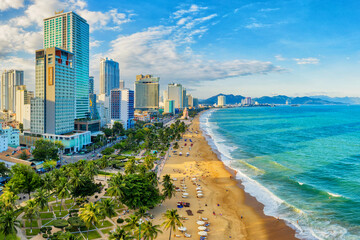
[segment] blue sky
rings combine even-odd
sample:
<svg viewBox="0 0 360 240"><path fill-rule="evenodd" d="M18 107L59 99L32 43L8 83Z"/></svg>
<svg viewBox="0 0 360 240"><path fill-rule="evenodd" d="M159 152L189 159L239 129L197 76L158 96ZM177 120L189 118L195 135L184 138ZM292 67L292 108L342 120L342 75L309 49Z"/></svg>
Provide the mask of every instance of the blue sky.
<svg viewBox="0 0 360 240"><path fill-rule="evenodd" d="M360 21L360 1L312 1L308 0L294 1L170 1L159 0L141 1L105 0L107 1L83 0L0 0L0 69L16 68L25 70L26 83L30 89L34 89L34 50L42 48L42 19L53 15L55 11L63 10L76 12L87 20L91 27L90 73L95 76L97 88L99 79L99 60L103 57L112 58L120 63L121 77L126 83L127 87L133 88L133 83L136 75L149 73L160 77L162 89L170 82L180 82L195 96L203 98L220 93L231 93L254 97L279 94L298 96L325 94L331 96L360 96L360 51L360 31L358 26Z"/></svg>

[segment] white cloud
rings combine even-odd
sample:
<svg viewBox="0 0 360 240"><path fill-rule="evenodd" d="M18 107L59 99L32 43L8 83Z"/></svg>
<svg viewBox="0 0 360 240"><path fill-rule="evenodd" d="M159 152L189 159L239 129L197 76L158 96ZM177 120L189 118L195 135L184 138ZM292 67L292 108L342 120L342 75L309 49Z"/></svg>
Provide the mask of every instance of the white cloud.
<svg viewBox="0 0 360 240"><path fill-rule="evenodd" d="M202 7L195 4L193 4L189 7L191 8L185 9L181 9L173 13L173 17L176 19L180 18L184 15L187 14L191 14L199 12L199 11L207 9L207 7Z"/></svg>
<svg viewBox="0 0 360 240"><path fill-rule="evenodd" d="M296 61L297 64L317 64L321 61L317 58L310 57L308 58L295 58L292 60Z"/></svg>
<svg viewBox="0 0 360 240"><path fill-rule="evenodd" d="M96 40L92 40L91 42L90 40L90 47L93 48L101 46L100 45L103 41Z"/></svg>
<svg viewBox="0 0 360 240"><path fill-rule="evenodd" d="M0 11L4 11L11 8L18 9L24 6L24 0L1 0L0 3Z"/></svg>
<svg viewBox="0 0 360 240"><path fill-rule="evenodd" d="M269 12L276 11L280 10L280 8L263 8L258 11L260 12Z"/></svg>
<svg viewBox="0 0 360 240"><path fill-rule="evenodd" d="M269 24L257 23L253 23L246 25L245 28L250 29L262 28L270 26Z"/></svg>
<svg viewBox="0 0 360 240"><path fill-rule="evenodd" d="M275 56L276 60L280 61L284 61L287 59L285 58L281 55L280 54Z"/></svg>

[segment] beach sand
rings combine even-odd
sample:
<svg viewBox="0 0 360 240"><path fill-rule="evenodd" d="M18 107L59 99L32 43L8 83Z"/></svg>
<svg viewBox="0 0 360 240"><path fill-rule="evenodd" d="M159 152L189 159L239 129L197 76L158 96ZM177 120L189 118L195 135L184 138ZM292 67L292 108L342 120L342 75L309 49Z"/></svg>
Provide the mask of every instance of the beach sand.
<svg viewBox="0 0 360 240"><path fill-rule="evenodd" d="M175 185L181 188L181 179L185 178L186 191L190 196L187 198L182 198L182 192L177 192L175 197L164 202L161 206L157 207L150 212L155 215L154 224L160 224L164 221L161 217L164 212L168 209L173 209L177 208L177 202L182 201L190 203L190 207L178 208L179 215L189 219L182 222L187 229L187 233L192 235L191 239L199 239L197 222L200 217L207 218L210 223L208 235L208 240L235 239L245 239L264 240L262 239L288 240L295 239L295 231L286 225L284 221L263 215L263 205L244 191L240 182L235 180L231 173L232 170L227 169L210 147L199 129L199 115L193 121L189 129L193 133L187 132L179 143L182 148L176 152L183 152L183 156L175 155L171 153L169 158L166 162L161 174L161 178L166 174L170 174L172 178L176 178ZM192 180L193 176L197 179L195 183L201 186L204 196L203 198L196 198L196 186ZM165 231L156 238L160 240L169 238L169 231ZM175 234L182 237L177 238L172 233L172 239L184 239L184 234L177 230ZM190 138L192 140L193 146L190 151L189 144L189 140L183 141ZM185 210L191 210L194 216L188 216ZM190 153L189 157L185 156L186 152ZM197 213L198 210L203 210L203 213ZM198 134L194 133L198 130ZM184 146L185 142L188 146Z"/></svg>

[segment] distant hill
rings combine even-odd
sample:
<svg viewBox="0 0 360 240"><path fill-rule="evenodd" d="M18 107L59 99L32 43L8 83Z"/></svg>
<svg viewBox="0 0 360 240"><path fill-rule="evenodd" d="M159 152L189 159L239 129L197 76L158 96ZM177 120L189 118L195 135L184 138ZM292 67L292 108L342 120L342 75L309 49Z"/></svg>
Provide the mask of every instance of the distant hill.
<svg viewBox="0 0 360 240"><path fill-rule="evenodd" d="M237 104L242 102L240 101L246 97L239 95L228 94L230 95L223 94L219 94L217 95L216 95L207 99L203 99L198 101L203 104L208 104L212 105L216 103L217 103L218 96L222 95L226 96L226 103L229 104Z"/></svg>
<svg viewBox="0 0 360 240"><path fill-rule="evenodd" d="M345 104L360 104L360 98L358 97L331 97L323 95L320 95L316 96L311 96L311 98L316 98L328 101L344 103Z"/></svg>
<svg viewBox="0 0 360 240"><path fill-rule="evenodd" d="M256 101L261 104L286 104L287 101L292 104L312 104L316 105L337 104L343 104L343 102L338 101L334 101L317 98L311 97L296 97L294 98L283 95L277 95L279 96L274 96L272 97L268 96L264 96L260 98L255 98L252 100ZM226 103L229 104L237 104L242 102L240 101L246 97L243 97L245 96L229 94L231 95L222 94L218 94L218 95L211 97L207 99L200 100L200 103L213 105L213 104L217 103L217 99L219 95L223 95L226 96Z"/></svg>

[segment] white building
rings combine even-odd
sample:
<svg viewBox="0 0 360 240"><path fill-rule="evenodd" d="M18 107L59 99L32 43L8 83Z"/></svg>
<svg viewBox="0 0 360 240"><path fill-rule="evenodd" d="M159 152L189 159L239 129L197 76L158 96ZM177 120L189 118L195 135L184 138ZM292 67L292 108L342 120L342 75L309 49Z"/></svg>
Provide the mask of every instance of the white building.
<svg viewBox="0 0 360 240"><path fill-rule="evenodd" d="M6 70L2 72L1 81L1 110L7 110L15 113L16 109L15 103L16 101L16 87L24 84L24 73L23 71L15 70Z"/></svg>
<svg viewBox="0 0 360 240"><path fill-rule="evenodd" d="M123 125L125 129L131 128L133 126L134 112L134 91L127 89L113 89L111 92L111 120L114 121L120 121Z"/></svg>
<svg viewBox="0 0 360 240"><path fill-rule="evenodd" d="M8 127L2 128L2 132L7 136L8 141L8 145L17 146L15 147L19 146L19 133L20 133L18 129L15 129L9 126Z"/></svg>
<svg viewBox="0 0 360 240"><path fill-rule="evenodd" d="M16 109L16 115L15 120L20 123L23 123L25 107L26 104L30 104L31 94L28 94L28 92L25 85L21 85L16 87L16 99L15 103Z"/></svg>
<svg viewBox="0 0 360 240"><path fill-rule="evenodd" d="M225 106L226 104L226 97L223 95L219 95L218 98L218 106Z"/></svg>
<svg viewBox="0 0 360 240"><path fill-rule="evenodd" d="M184 99L183 95L184 91L182 86L181 84L171 83L172 84L168 84L168 92L167 90L168 95L167 99L170 100L174 100L174 107L177 109L182 109L183 107ZM186 94L186 89L185 92Z"/></svg>
<svg viewBox="0 0 360 240"><path fill-rule="evenodd" d="M23 108L22 118L23 122L23 129L26 130L30 130L31 116L31 104L25 104Z"/></svg>
<svg viewBox="0 0 360 240"><path fill-rule="evenodd" d="M110 97L109 97L104 94L100 94L98 95L97 96L97 110L99 114L101 121L100 125L102 127L110 123L111 122L110 111Z"/></svg>
<svg viewBox="0 0 360 240"><path fill-rule="evenodd" d="M166 100L164 104L164 113L167 114L175 114L175 101L173 100Z"/></svg>

